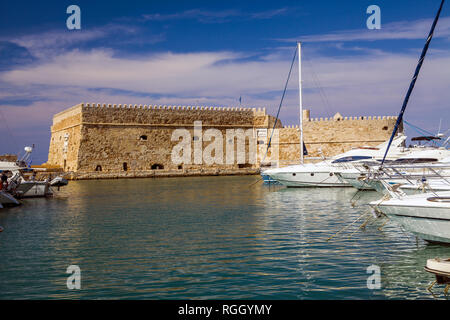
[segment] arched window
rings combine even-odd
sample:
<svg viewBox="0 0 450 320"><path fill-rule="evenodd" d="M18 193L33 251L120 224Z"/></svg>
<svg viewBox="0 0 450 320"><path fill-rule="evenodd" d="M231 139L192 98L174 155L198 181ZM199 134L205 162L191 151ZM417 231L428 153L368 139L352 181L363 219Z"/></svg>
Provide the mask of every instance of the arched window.
<svg viewBox="0 0 450 320"><path fill-rule="evenodd" d="M126 171L128 170L127 162L124 162L123 165L123 170Z"/></svg>
<svg viewBox="0 0 450 320"><path fill-rule="evenodd" d="M97 165L95 169L95 171L102 171L102 169L101 165Z"/></svg>
<svg viewBox="0 0 450 320"><path fill-rule="evenodd" d="M164 166L161 164L153 164L151 167L152 170L157 170L164 169Z"/></svg>

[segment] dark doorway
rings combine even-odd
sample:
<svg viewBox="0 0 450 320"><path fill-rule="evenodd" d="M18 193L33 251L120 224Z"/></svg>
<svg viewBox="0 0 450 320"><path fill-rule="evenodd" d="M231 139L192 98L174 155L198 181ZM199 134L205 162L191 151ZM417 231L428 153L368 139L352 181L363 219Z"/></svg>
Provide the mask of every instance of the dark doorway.
<svg viewBox="0 0 450 320"><path fill-rule="evenodd" d="M128 170L128 167L126 162L124 162L123 165L123 170L126 171Z"/></svg>
<svg viewBox="0 0 450 320"><path fill-rule="evenodd" d="M160 164L153 164L151 167L152 170L157 170L164 169L164 166Z"/></svg>
<svg viewBox="0 0 450 320"><path fill-rule="evenodd" d="M101 165L97 165L95 169L95 171L102 171L102 169Z"/></svg>

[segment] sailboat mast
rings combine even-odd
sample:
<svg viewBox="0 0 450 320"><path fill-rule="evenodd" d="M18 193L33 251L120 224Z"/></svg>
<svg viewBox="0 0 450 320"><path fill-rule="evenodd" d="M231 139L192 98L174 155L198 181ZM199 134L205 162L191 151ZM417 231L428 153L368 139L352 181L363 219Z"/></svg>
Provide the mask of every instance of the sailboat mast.
<svg viewBox="0 0 450 320"><path fill-rule="evenodd" d="M304 163L304 159L303 138L303 115L302 94L302 82L301 61L301 42L297 42L298 54L298 73L299 79L298 83L299 87L299 120L300 136L299 140L300 146L300 163L302 164Z"/></svg>
<svg viewBox="0 0 450 320"><path fill-rule="evenodd" d="M413 90L421 68L430 43L432 39L434 31L440 15L445 0L442 0L440 6L432 24L431 29L428 36L421 54L408 90L404 99L403 104L398 117L388 144L383 158L381 163L381 167L384 163L387 155L392 142L394 138L402 119L411 94Z"/></svg>

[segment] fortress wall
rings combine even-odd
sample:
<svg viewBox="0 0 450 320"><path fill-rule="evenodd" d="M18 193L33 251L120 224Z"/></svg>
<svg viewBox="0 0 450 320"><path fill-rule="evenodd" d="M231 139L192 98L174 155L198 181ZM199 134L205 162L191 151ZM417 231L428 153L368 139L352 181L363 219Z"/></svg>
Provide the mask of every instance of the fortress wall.
<svg viewBox="0 0 450 320"><path fill-rule="evenodd" d="M303 123L303 130L304 140L308 153L308 157L321 157L320 149L324 157L330 157L357 147L364 146L375 146L389 139L397 119L396 117L370 117L356 118L338 120L330 119L306 119ZM300 132L298 127L285 127L279 130L279 145L280 163L294 163L300 161L300 155L299 138ZM404 130L401 126L400 132Z"/></svg>
<svg viewBox="0 0 450 320"><path fill-rule="evenodd" d="M65 170L69 171L76 170L78 166L78 152L81 141L81 131L82 109L82 105L80 104L75 106L57 114L53 118L53 124L51 128L51 137L49 149L48 162L50 164L59 166Z"/></svg>
<svg viewBox="0 0 450 320"><path fill-rule="evenodd" d="M153 165L161 165L165 169L152 171L189 175L193 172L229 172L239 173L257 168L260 164L237 164L237 140L234 141L234 163L226 164L226 145L230 142L227 136L227 130L248 130L253 143L257 144L258 160L266 163L272 161L285 165L299 162L299 127L285 127L278 121L273 135L272 146L265 157L267 146L276 118L267 114L265 109L203 107L115 105L97 104L80 104L55 115L53 121L48 164L59 166L65 170L87 174L94 172L96 177L103 175L110 177L133 175L137 172L151 172ZM309 153L308 157L317 157L324 156L329 157L363 145L374 146L386 141L389 137L396 121L396 117L355 117L345 118L338 114L331 118L309 118L309 112L304 112L303 118L304 132L304 140ZM223 164L195 164L193 156L195 148L199 143L194 141L194 121L202 121L202 136L210 128L219 129L222 135ZM190 133L191 163L179 165L172 162L172 150L180 141L171 141L172 133L177 129L186 129ZM203 141L201 150L204 151L213 142ZM248 157L249 143L248 137L245 142L245 152ZM101 173L95 170L101 167ZM123 170L126 162L127 171Z"/></svg>
<svg viewBox="0 0 450 320"><path fill-rule="evenodd" d="M171 155L173 148L182 140L176 141L171 141L173 128L163 127L147 127L133 126L121 127L115 126L83 125L83 142L80 148L78 159L79 163L78 170L84 172L95 171L99 165L103 173L124 171L124 163L126 163L127 171L141 171L152 170L152 166L157 164L163 166L163 170L198 170L210 168L219 169L237 169L240 167L236 164L237 148L237 141L235 141L234 148L235 162L232 164L226 164L226 146L227 140L226 129L221 129L223 140L223 164L195 164L193 155L195 148L193 139L195 131L191 128L185 128L190 132L191 144L191 164L177 164L173 163ZM202 151L213 142L207 141L202 141ZM249 139L246 139L245 148L248 155L249 146ZM256 168L258 165L245 165L246 168L252 167ZM147 136L147 140L139 139L143 135ZM253 134L253 129L248 129ZM202 130L204 135L205 129Z"/></svg>
<svg viewBox="0 0 450 320"><path fill-rule="evenodd" d="M205 168L235 169L257 167L249 164L239 167L237 163L231 164L226 164L227 129L249 131L252 140L254 136L254 127L272 125L275 118L266 115L265 109L230 108L202 107L142 106L91 104L81 104L55 115L49 152L48 164L61 166L67 171L93 171L101 167L102 172L114 172L123 171L125 162L128 171L139 170L151 170L152 166L156 164L164 166L164 170L199 170ZM180 142L171 140L172 134L175 129L187 129L194 138L193 127L195 121L202 121L203 133L210 127L220 130L223 138L224 164L193 164L183 164L181 168L172 162L171 155L173 147ZM236 139L234 147L235 159L238 151ZM249 139L245 143L247 155L249 148ZM203 141L203 149L212 142ZM190 145L193 152L194 148L193 140ZM146 141L140 138L146 136ZM281 122L276 126L281 127Z"/></svg>

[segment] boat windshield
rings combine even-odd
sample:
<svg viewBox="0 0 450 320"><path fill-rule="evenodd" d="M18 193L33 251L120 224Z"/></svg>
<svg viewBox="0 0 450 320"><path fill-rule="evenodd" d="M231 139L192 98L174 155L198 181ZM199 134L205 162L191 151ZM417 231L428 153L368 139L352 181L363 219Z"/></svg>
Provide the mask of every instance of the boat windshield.
<svg viewBox="0 0 450 320"><path fill-rule="evenodd" d="M372 157L370 156L345 156L347 157L340 158L333 161L331 162L334 163L339 163L355 161L362 160L372 159Z"/></svg>
<svg viewBox="0 0 450 320"><path fill-rule="evenodd" d="M396 160L393 162L397 164L400 163L404 163L408 164L415 163L423 163L436 162L439 160L435 158L401 158Z"/></svg>

